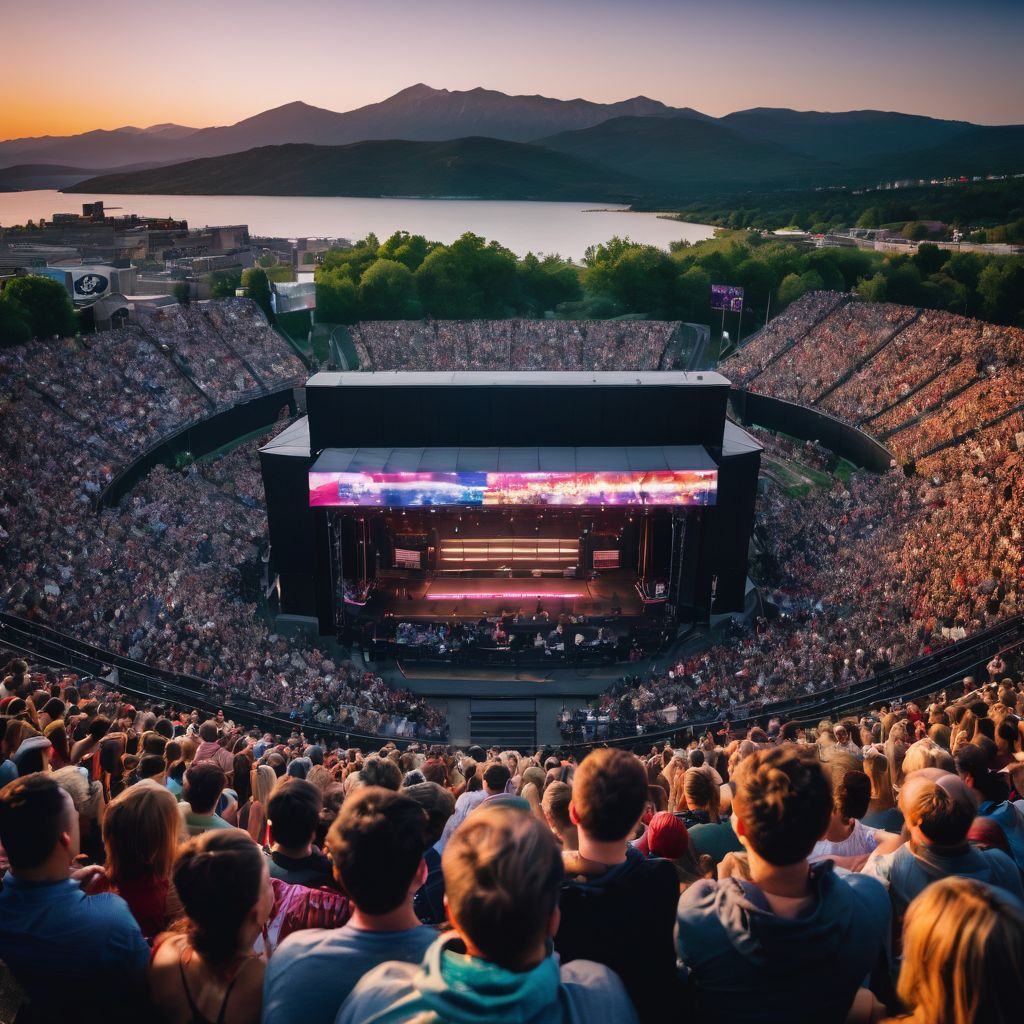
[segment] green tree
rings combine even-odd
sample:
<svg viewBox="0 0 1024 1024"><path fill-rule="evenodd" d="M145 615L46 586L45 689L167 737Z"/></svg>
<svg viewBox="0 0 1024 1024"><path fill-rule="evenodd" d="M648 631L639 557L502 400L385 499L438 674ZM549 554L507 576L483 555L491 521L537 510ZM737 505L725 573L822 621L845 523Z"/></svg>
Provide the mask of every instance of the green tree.
<svg viewBox="0 0 1024 1024"><path fill-rule="evenodd" d="M919 246L916 254L912 257L912 261L922 275L927 276L938 272L950 257L950 252L940 248L933 243L924 243Z"/></svg>
<svg viewBox="0 0 1024 1024"><path fill-rule="evenodd" d="M392 319L415 319L420 317L422 312L413 275L407 266L393 260L379 258L364 271L358 289L359 312L361 318L369 320Z"/></svg>
<svg viewBox="0 0 1024 1024"><path fill-rule="evenodd" d="M16 278L8 283L3 293L4 301L14 304L16 309L21 309L33 337L41 339L57 336L66 337L76 334L76 324L74 308L67 290L61 283L39 274Z"/></svg>
<svg viewBox="0 0 1024 1024"><path fill-rule="evenodd" d="M652 246L629 243L623 245L609 245L602 254L597 254L585 275L585 286L595 294L609 297L627 311L647 314L652 316L671 318L679 313L678 265L669 254Z"/></svg>
<svg viewBox="0 0 1024 1024"><path fill-rule="evenodd" d="M977 291L983 314L987 319L1006 324L1024 324L1024 257L992 259L982 271L978 280Z"/></svg>
<svg viewBox="0 0 1024 1024"><path fill-rule="evenodd" d="M31 339L32 333L29 315L20 304L12 299L7 299L5 293L0 293L0 346L11 346L24 343Z"/></svg>
<svg viewBox="0 0 1024 1024"><path fill-rule="evenodd" d="M517 265L517 274L519 282L519 311L532 316L542 315L563 303L577 302L583 297L578 269L554 255L541 259L529 252Z"/></svg>
<svg viewBox="0 0 1024 1024"><path fill-rule="evenodd" d="M855 290L861 299L872 302L884 302L887 297L887 281L885 275L880 271L869 278L865 278L858 282Z"/></svg>
<svg viewBox="0 0 1024 1024"><path fill-rule="evenodd" d="M441 244L429 241L422 235L411 235L406 231L397 231L382 243L377 251L377 257L395 261L404 265L412 272L416 271L429 253Z"/></svg>
<svg viewBox="0 0 1024 1024"><path fill-rule="evenodd" d="M191 284L187 281L179 281L174 284L172 288L172 295L181 305L190 305L192 294Z"/></svg>
<svg viewBox="0 0 1024 1024"><path fill-rule="evenodd" d="M872 229L881 227L884 222L884 212L879 206L872 206L864 210L860 215L856 223L857 228Z"/></svg>
<svg viewBox="0 0 1024 1024"><path fill-rule="evenodd" d="M234 297L237 289L241 287L241 271L214 271L210 277L210 289L212 298L223 298Z"/></svg>
<svg viewBox="0 0 1024 1024"><path fill-rule="evenodd" d="M351 324L358 320L358 287L343 268L336 268L331 270L318 271L316 275L316 318L319 323Z"/></svg>
<svg viewBox="0 0 1024 1024"><path fill-rule="evenodd" d="M467 232L449 246L439 246L424 259L415 276L420 299L425 313L440 318L490 318L508 316L517 309L518 289L516 259L513 253L496 242L486 242L482 237Z"/></svg>
<svg viewBox="0 0 1024 1024"><path fill-rule="evenodd" d="M263 311L269 321L273 323L273 312L271 304L271 290L266 271L258 267L245 270L242 276L242 285L246 290L247 296L255 302Z"/></svg>
<svg viewBox="0 0 1024 1024"><path fill-rule="evenodd" d="M926 225L918 221L911 221L904 224L902 231L902 236L907 239L913 241L920 241L927 238L929 234L929 230Z"/></svg>

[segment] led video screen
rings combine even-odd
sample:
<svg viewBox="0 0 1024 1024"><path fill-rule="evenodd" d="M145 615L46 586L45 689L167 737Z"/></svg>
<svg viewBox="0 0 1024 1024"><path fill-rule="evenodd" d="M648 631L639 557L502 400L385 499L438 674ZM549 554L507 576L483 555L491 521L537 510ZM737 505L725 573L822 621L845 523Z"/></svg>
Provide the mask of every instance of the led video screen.
<svg viewBox="0 0 1024 1024"><path fill-rule="evenodd" d="M583 507L588 506L707 506L716 504L717 470L679 470L636 473L621 472L591 473L553 472L504 473L492 472L373 473L369 472L311 472L309 476L310 507L531 506Z"/></svg>

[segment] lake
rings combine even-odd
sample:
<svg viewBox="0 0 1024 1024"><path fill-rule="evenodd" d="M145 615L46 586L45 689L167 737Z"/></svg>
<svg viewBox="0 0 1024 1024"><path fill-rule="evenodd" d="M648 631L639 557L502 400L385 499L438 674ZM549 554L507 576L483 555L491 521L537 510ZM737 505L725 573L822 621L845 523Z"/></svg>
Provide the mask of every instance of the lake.
<svg viewBox="0 0 1024 1024"><path fill-rule="evenodd" d="M713 227L663 219L652 213L631 213L625 208L596 204L462 200L323 197L125 195L64 194L53 190L0 192L0 225L24 224L27 220L50 219L56 212L80 212L83 202L102 200L108 208L147 216L186 219L191 227L245 223L253 235L285 237L343 237L354 241L373 231L381 240L400 228L448 244L467 230L497 241L521 256L530 251L580 260L588 246L618 235L666 249L673 240L699 241L713 236Z"/></svg>

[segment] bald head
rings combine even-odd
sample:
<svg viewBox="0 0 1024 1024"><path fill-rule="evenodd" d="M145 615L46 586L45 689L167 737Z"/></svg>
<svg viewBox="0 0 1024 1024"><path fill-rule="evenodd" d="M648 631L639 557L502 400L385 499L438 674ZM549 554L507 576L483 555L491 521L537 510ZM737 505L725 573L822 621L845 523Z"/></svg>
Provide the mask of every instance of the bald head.
<svg viewBox="0 0 1024 1024"><path fill-rule="evenodd" d="M967 786L955 775L936 768L924 768L909 774L901 791L899 802L907 824L916 841L943 846L955 846L963 843L977 812L977 803Z"/></svg>

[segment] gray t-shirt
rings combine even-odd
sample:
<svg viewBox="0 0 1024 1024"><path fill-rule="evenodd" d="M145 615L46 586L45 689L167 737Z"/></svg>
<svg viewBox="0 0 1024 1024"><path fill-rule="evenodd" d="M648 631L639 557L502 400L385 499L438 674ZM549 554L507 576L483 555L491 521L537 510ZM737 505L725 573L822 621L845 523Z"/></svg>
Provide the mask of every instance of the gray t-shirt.
<svg viewBox="0 0 1024 1024"><path fill-rule="evenodd" d="M369 971L386 961L402 961L418 965L438 933L433 927L423 926L397 932L371 932L348 925L336 929L307 929L290 934L272 954L265 974L262 1017L263 1024L333 1024L339 1008L362 977Z"/></svg>

